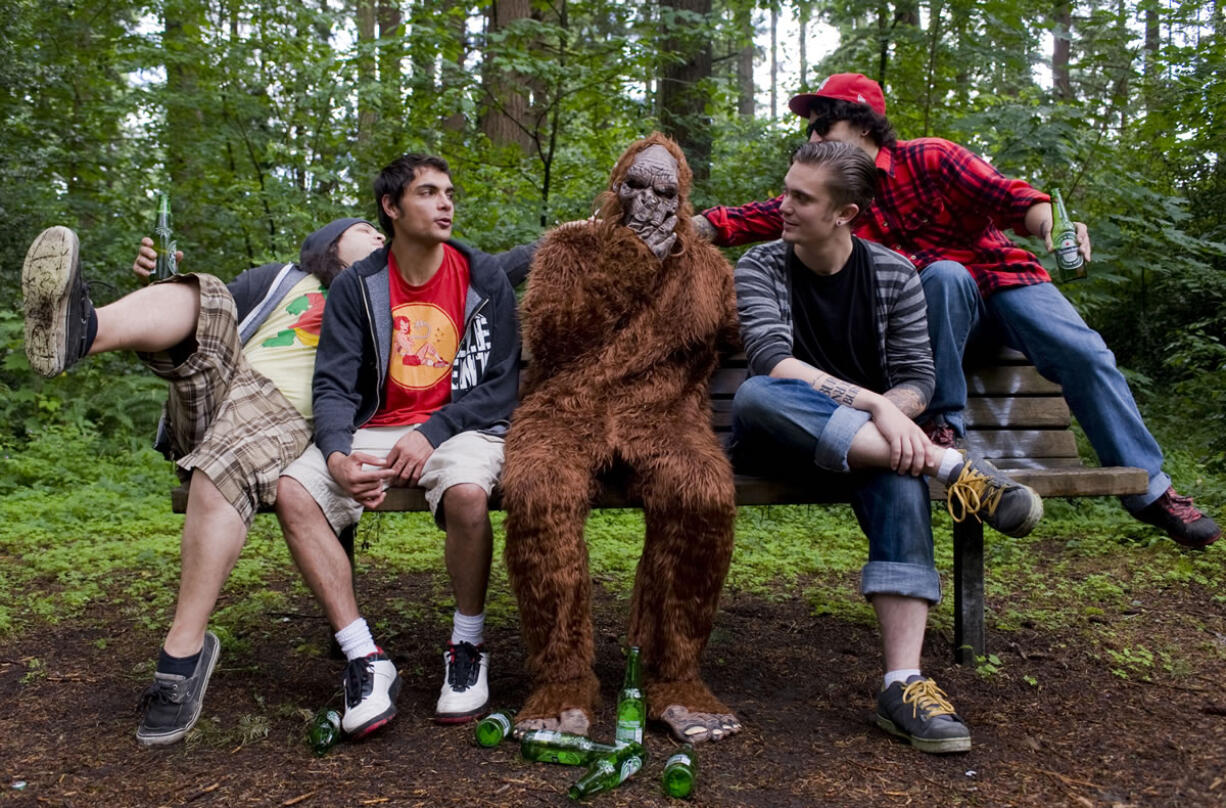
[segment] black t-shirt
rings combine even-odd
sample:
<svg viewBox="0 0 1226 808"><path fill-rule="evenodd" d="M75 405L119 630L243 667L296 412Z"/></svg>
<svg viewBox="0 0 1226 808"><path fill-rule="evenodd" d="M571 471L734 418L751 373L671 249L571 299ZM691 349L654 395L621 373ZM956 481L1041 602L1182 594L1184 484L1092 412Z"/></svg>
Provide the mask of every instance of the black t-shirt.
<svg viewBox="0 0 1226 808"><path fill-rule="evenodd" d="M878 346L878 336L875 322L876 280L868 249L859 238L853 238L853 251L844 267L833 275L821 276L808 269L796 256L791 245L787 251L787 263L792 285L792 295L794 356L833 376L879 393L886 391L886 381Z"/></svg>

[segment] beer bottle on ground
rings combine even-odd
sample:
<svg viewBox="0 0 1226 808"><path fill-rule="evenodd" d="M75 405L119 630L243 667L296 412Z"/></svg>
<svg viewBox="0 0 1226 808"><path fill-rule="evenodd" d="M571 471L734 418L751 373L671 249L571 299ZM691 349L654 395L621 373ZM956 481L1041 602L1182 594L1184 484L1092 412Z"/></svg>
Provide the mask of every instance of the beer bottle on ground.
<svg viewBox="0 0 1226 808"><path fill-rule="evenodd" d="M618 743L642 743L644 729L646 722L646 704L642 691L640 653L639 647L631 647L628 653L623 688L619 693L617 705L617 718L615 738Z"/></svg>
<svg viewBox="0 0 1226 808"><path fill-rule="evenodd" d="M691 796L695 780L697 764L693 745L686 743L667 759L663 771L662 782L664 793L671 797L684 798Z"/></svg>
<svg viewBox="0 0 1226 808"><path fill-rule="evenodd" d="M173 238L169 201L167 193L160 193L159 198L159 205L155 225L154 234L155 250L157 254L155 269L153 275L153 280L161 280L177 273L177 263L175 258L176 244Z"/></svg>
<svg viewBox="0 0 1226 808"><path fill-rule="evenodd" d="M635 742L617 747L614 753L596 758L589 769L568 791L568 797L574 801L597 793L615 788L627 780L642 768L646 759L646 752L643 746Z"/></svg>
<svg viewBox="0 0 1226 808"><path fill-rule="evenodd" d="M321 757L341 740L342 735L341 726L341 715L334 709L326 708L321 710L313 717L308 730L308 741L315 754Z"/></svg>
<svg viewBox="0 0 1226 808"><path fill-rule="evenodd" d="M483 747L495 747L512 732L515 709L502 709L489 714L478 722L475 728L475 737L478 744Z"/></svg>
<svg viewBox="0 0 1226 808"><path fill-rule="evenodd" d="M618 747L595 742L584 736L552 730L532 730L524 733L521 739L521 752L524 759L530 761L556 763L567 765L585 765L598 757L611 754L617 751Z"/></svg>
<svg viewBox="0 0 1226 808"><path fill-rule="evenodd" d="M1064 282L1085 278L1087 274L1083 258L1078 247L1075 227L1068 213L1059 189L1051 189L1053 216L1052 235L1057 267L1060 280Z"/></svg>

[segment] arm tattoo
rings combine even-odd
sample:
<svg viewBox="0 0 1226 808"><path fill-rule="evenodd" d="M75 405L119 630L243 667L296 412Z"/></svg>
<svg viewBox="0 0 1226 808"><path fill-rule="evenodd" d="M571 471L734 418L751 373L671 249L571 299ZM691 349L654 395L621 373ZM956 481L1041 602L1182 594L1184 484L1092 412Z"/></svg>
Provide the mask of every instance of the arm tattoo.
<svg viewBox="0 0 1226 808"><path fill-rule="evenodd" d="M914 418L923 412L927 406L927 402L919 392L913 388L906 386L899 386L886 391L883 396L892 403L905 415L910 418Z"/></svg>
<svg viewBox="0 0 1226 808"><path fill-rule="evenodd" d="M695 214L691 219L693 227L699 237L708 242L713 242L717 235L714 227L706 217L701 214Z"/></svg>
<svg viewBox="0 0 1226 808"><path fill-rule="evenodd" d="M826 395L837 403L850 407L854 406L853 402L861 391L861 388L851 383L830 375L822 375L810 385L817 391Z"/></svg>

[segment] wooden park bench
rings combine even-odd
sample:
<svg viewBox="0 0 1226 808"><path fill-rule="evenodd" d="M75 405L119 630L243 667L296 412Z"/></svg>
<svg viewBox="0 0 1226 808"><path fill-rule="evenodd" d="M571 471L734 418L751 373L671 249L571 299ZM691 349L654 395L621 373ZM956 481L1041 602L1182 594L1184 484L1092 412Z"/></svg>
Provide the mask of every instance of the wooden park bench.
<svg viewBox="0 0 1226 808"><path fill-rule="evenodd" d="M1020 482L1030 486L1042 497L1118 496L1145 492L1148 474L1142 469L1126 467L1086 467L1080 461L1070 422L1070 413L1059 386L1041 377L1020 352L1005 350L990 365L968 371L967 449L989 460ZM983 527L975 518L953 525L955 644L957 662L970 665L986 653L984 605ZM833 504L844 500L831 498L801 482L736 475L737 505ZM713 377L711 385L712 419L717 432L723 436L730 431L732 394L749 375L744 355L725 359ZM393 488L377 510L381 512L428 511L421 488ZM594 508L634 508L642 505L620 485L608 484L593 503ZM187 489L180 487L171 492L174 512L186 511ZM340 538L352 560L354 537L352 529ZM932 499L945 502L944 486L933 482L931 486ZM490 507L500 506L496 494Z"/></svg>

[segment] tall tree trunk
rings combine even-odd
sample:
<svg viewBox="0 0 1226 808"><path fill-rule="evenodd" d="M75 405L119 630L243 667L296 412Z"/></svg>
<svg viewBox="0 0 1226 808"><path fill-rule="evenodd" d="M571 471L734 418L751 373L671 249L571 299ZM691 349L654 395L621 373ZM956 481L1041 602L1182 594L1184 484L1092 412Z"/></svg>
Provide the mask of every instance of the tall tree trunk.
<svg viewBox="0 0 1226 808"><path fill-rule="evenodd" d="M376 81L375 34L376 17L375 0L356 0L355 18L358 34L358 48L356 61L358 76L358 131L357 138L359 145L366 145L371 139L377 119L375 100L377 89Z"/></svg>
<svg viewBox="0 0 1226 808"><path fill-rule="evenodd" d="M712 58L710 41L707 36L690 32L688 23L679 23L673 12L680 11L690 12L708 18L711 12L711 0L660 0L662 15L660 51L680 58L666 64L661 72L659 90L659 116L662 130L677 141L685 152L696 181L704 181L709 175L712 140L710 119L706 113L708 83L712 73Z"/></svg>
<svg viewBox="0 0 1226 808"><path fill-rule="evenodd" d="M809 3L805 0L799 0L797 4L798 22L799 27L798 40L799 62L799 89L803 91L809 87L808 77L807 32L810 12Z"/></svg>
<svg viewBox="0 0 1226 808"><path fill-rule="evenodd" d="M501 74L487 62L483 77L485 85L487 101L481 119L481 126L484 133L497 145L516 145L525 152L529 150L532 144L525 125L528 109L528 99L524 90L524 81L522 76L512 72ZM532 11L532 0L492 0L488 14L488 30L492 33L503 30L515 21L529 18Z"/></svg>
<svg viewBox="0 0 1226 808"><path fill-rule="evenodd" d="M778 26L778 9L772 5L770 19L770 113L772 120L778 116L778 57L777 48Z"/></svg>
<svg viewBox="0 0 1226 808"><path fill-rule="evenodd" d="M747 119L753 118L755 111L754 58L755 53L754 40L753 8L746 4L739 4L735 11L735 29L737 38L741 45L737 52L736 72L737 86L737 109L739 117Z"/></svg>
<svg viewBox="0 0 1226 808"><path fill-rule="evenodd" d="M876 80L884 90L886 86L886 81L889 59L891 32L890 20L892 15L888 3L883 1L879 3L877 8L878 46L878 68Z"/></svg>
<svg viewBox="0 0 1226 808"><path fill-rule="evenodd" d="M1052 73L1054 98L1059 101L1070 101L1073 97L1070 76L1071 32L1072 17L1070 0L1056 0L1053 11L1053 19L1055 23L1053 34Z"/></svg>
<svg viewBox="0 0 1226 808"><path fill-rule="evenodd" d="M198 59L204 48L201 33L205 20L203 6L188 0L171 0L163 5L163 48L166 72L165 117L166 134L160 139L166 149L166 166L172 189L190 189L202 176L198 148L203 138L204 113L200 106ZM172 205L177 229L190 233L194 224L185 217L186 211L182 194L172 193Z"/></svg>
<svg viewBox="0 0 1226 808"><path fill-rule="evenodd" d="M404 57L404 35L402 11L399 0L377 0L376 14L379 30L378 63L380 94L379 112L381 120L403 121L402 76L401 64Z"/></svg>
<svg viewBox="0 0 1226 808"><path fill-rule="evenodd" d="M467 12L466 0L444 0L443 8L449 22L447 26L448 37L451 41L455 58L449 62L445 47L440 66L440 89L448 89L452 82L462 83L466 74L465 67L469 50L466 22L467 13L462 14L450 14L451 8L462 7ZM443 128L455 132L463 132L467 121L463 110L443 111L442 124ZM429 9L430 0L422 0L421 5L423 9ZM422 15L428 14L428 10L423 10ZM433 94L433 82L429 90Z"/></svg>
<svg viewBox="0 0 1226 808"><path fill-rule="evenodd" d="M1155 0L1147 0L1143 3L1145 18L1144 62L1144 100L1147 113L1152 113L1160 105L1159 91L1161 75L1160 57L1161 33L1159 11ZM1222 6L1221 2L1215 5Z"/></svg>

